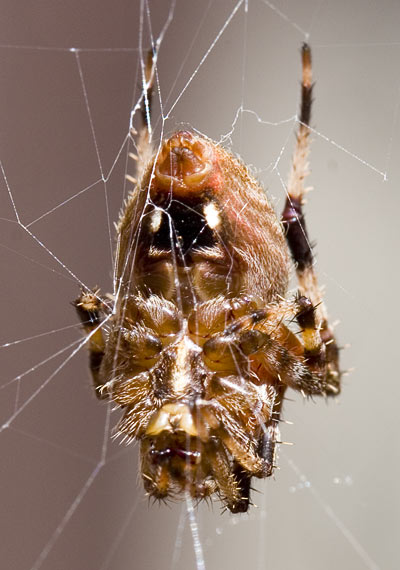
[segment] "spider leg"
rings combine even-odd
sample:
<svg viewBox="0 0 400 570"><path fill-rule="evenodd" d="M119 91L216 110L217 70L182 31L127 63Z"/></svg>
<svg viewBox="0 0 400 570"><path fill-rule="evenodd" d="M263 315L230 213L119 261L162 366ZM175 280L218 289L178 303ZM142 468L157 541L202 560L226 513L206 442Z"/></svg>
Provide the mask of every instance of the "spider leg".
<svg viewBox="0 0 400 570"><path fill-rule="evenodd" d="M243 509L241 491L240 485L234 473L232 473L229 461L225 451L221 445L219 445L215 442L210 443L207 458L211 468L213 476L217 485L220 494L222 499L231 512L245 512Z"/></svg>
<svg viewBox="0 0 400 570"><path fill-rule="evenodd" d="M264 475L267 477L271 476L276 465L276 444L279 440L280 436L279 424L280 420L280 416L284 398L284 394L286 390L286 386L282 384L277 387L277 393L273 407L272 413L270 418L263 428L263 432L259 439L258 453L266 462L270 466L268 472Z"/></svg>
<svg viewBox="0 0 400 570"><path fill-rule="evenodd" d="M233 513L247 512L250 504L250 498L251 484L252 474L243 469L240 464L235 461L233 465L233 472L240 494L240 498L234 506L229 510Z"/></svg>
<svg viewBox="0 0 400 570"><path fill-rule="evenodd" d="M82 291L80 297L73 302L84 329L86 335L91 335L88 341L89 357L89 364L96 396L100 399L105 399L109 396L100 390L103 384L100 380L100 369L104 354L105 344L103 334L100 326L103 320L103 316L106 306L98 296L99 290L92 291Z"/></svg>
<svg viewBox="0 0 400 570"><path fill-rule="evenodd" d="M276 441L279 440L279 419L283 396L286 386L280 385L278 389L278 393L270 419L266 423L253 451L253 460L252 465L248 465L248 461L243 462L243 446L241 451L232 446L232 439L229 443L225 438L225 443L231 452L236 454L233 459L232 470L240 495L240 499L233 506L229 507L232 513L242 513L247 512L251 503L251 481L253 476L260 478L268 477L272 475L275 464L275 455Z"/></svg>
<svg viewBox="0 0 400 570"><path fill-rule="evenodd" d="M260 310L240 319L228 327L221 333L214 335L204 344L203 349L205 360L211 368L233 374L239 364L244 363L248 360L255 365L262 365L268 382L279 380L282 383L308 395L324 395L331 392L332 386L326 382L325 369L321 370L319 365L322 358L322 352L321 343L315 345L310 345L315 351L311 356L317 359L313 367L308 365L306 358L310 354L301 343L290 346L294 335L286 328L288 347L281 343L281 339L277 340L273 336L253 327L259 322L259 318L265 319L268 311ZM317 334L313 328L310 337L313 341ZM242 465L250 471L254 470L241 461ZM300 347L302 354L297 353L298 347ZM224 436L221 432L220 436L223 441ZM283 324L280 330L284 330ZM235 454L231 448L230 451Z"/></svg>
<svg viewBox="0 0 400 570"><path fill-rule="evenodd" d="M324 376L313 372L307 364L305 359L294 354L287 348L266 334L258 330L254 329L245 331L238 337L238 345L243 354L249 356L250 360L262 365L270 379L277 378L281 383L294 389L302 392L306 395L325 395L329 389Z"/></svg>
<svg viewBox="0 0 400 570"><path fill-rule="evenodd" d="M233 460L232 471L233 479L226 482L231 495L234 488L236 497L233 502L231 496L227 506L232 513L247 512L250 504L251 480L253 476L261 478L268 477L272 474L275 463L275 453L276 443L279 438L279 419L285 387L282 383L278 388L278 392L270 419L263 428L263 432L258 441L258 448L255 440L255 447L250 446L251 440L246 440L246 435L235 422L229 422L233 424L229 428L225 427L218 430L218 436L232 455ZM225 497L228 495L225 489ZM214 467L214 474L217 472Z"/></svg>
<svg viewBox="0 0 400 570"><path fill-rule="evenodd" d="M150 159L152 158L153 150L151 142L151 114L154 85L154 80L156 60L157 53L151 49L148 51L146 63L143 63L142 70L142 84L143 96L140 108L140 119L141 125L138 133L132 126L131 131L132 140L136 147L137 154L129 153L129 156L136 161L136 178L126 175L127 180L136 185L141 179ZM137 135L137 139L133 140L135 135Z"/></svg>
<svg viewBox="0 0 400 570"><path fill-rule="evenodd" d="M312 93L311 52L308 44L303 44L302 51L302 91L300 119L292 165L289 177L286 202L282 217L282 221L286 231L286 238L296 269L299 285L300 295L307 297L311 302L310 306L305 306L297 318L302 330L304 346L304 353L307 362L313 370L318 370L327 377L327 395L334 395L340 393L340 375L338 359L338 349L332 330L329 325L326 308L323 301L323 296L314 269L314 261L312 249L308 236L303 211L303 200L306 189L304 185L304 180L309 172L309 165L308 161L309 149L310 121L312 101Z"/></svg>

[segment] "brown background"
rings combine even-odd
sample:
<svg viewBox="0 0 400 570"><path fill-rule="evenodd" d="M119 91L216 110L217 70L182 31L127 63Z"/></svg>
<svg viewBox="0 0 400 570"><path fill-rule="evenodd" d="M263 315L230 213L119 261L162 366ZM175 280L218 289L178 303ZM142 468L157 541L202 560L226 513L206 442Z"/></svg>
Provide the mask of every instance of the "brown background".
<svg viewBox="0 0 400 570"><path fill-rule="evenodd" d="M316 84L313 123L318 132L314 136L310 182L315 188L306 207L310 234L317 241L318 273L326 287L330 315L343 323L336 330L341 342L353 345L343 356L344 367L354 367L338 403L303 402L293 394L284 416L295 424L283 426L283 439L296 442L282 450L275 479L257 483L256 508L243 518L220 514L220 506L200 507L196 515L207 569L350 569L398 568L399 502L398 262L399 154L400 4L395 1L277 1L273 3L252 0L246 17L243 3L163 125L166 135L182 125L191 126L217 140L230 131L239 106L252 110L237 117L230 147L252 165L281 210L285 194L279 176L286 178L293 142L293 122L284 122L296 113L299 93L299 48L307 31L313 48ZM141 28L145 49L149 43L149 20L157 38L171 7L168 1L148 2L140 16L140 4L132 0L107 1L1 1L1 158L22 225L50 213L24 230L17 223L4 180L0 188L1 344L66 327L73 327L1 349L1 422L11 422L1 433L1 567L14 570L76 570L195 569L193 545L184 505L149 506L137 478L136 447L124 448L109 440L107 421L113 426L119 414L96 402L90 389L85 349L65 364L69 351L56 356L57 352L81 337L70 302L78 293L80 282L110 291L112 270L108 218L112 226L123 198L126 149L112 167L128 130L130 112L140 93L137 48ZM162 104L166 115L234 9L235 1L179 1L160 51L158 69ZM107 183L98 182L101 176L73 47L83 48L79 56L101 163ZM160 136L160 108L155 104L156 139ZM27 230L48 248L73 275L45 251ZM18 381L12 379L33 369Z"/></svg>

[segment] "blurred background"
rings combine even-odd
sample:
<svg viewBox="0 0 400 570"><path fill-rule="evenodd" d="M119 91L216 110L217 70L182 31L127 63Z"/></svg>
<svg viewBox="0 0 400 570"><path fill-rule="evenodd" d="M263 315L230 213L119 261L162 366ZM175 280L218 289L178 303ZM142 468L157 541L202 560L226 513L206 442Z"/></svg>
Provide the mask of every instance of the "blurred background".
<svg viewBox="0 0 400 570"><path fill-rule="evenodd" d="M1 330L1 545L3 567L15 570L90 570L244 568L280 570L394 569L400 567L396 544L399 533L398 310L399 183L400 5L395 1L288 0L134 1L1 0L1 158L4 171L0 186ZM316 244L317 268L332 320L342 321L336 330L341 345L352 345L342 353L343 369L355 368L343 381L343 393L337 401L304 401L292 392L285 408L282 439L296 444L281 450L275 478L257 482L256 507L247 515L221 514L220 504L198 507L190 520L185 504L149 505L138 477L137 446L124 447L110 440L110 432L119 416L92 394L85 347L80 349L81 332L71 304L82 284L111 292L115 221L126 190L127 151L126 142L132 110L140 96L140 45L145 50L162 34L158 63L159 90L155 98L153 121L155 141L182 126L196 128L241 156L268 190L278 212L282 211L299 99L300 46L307 38L312 45L315 86L310 186L306 211L310 237Z"/></svg>

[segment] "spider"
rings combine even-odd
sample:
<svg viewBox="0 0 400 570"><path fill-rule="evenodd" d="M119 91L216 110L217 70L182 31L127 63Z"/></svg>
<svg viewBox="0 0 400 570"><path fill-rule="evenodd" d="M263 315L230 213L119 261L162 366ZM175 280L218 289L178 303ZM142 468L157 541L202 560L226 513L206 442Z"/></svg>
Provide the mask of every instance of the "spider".
<svg viewBox="0 0 400 570"><path fill-rule="evenodd" d="M186 130L174 133L154 152L148 126L155 58L150 56L146 67L144 99L141 110L142 126L137 136L137 181L123 208L117 226L114 299L101 298L98 291L83 290L75 305L88 337L91 373L97 397L111 400L124 411L115 432L127 441L140 440L141 471L146 492L159 500L186 494L199 501L216 493L232 513L246 512L250 506L251 477L268 478L274 471L281 409L287 387L309 396L335 396L340 390L338 350L315 274L312 249L309 243L303 213L304 179L308 173L309 129L312 95L311 54L308 44L302 45L302 80L301 111L283 215L280 221L269 204L265 191L238 158L207 138ZM291 256L296 268L300 292L295 298L286 299ZM296 334L289 325L296 321L302 330Z"/></svg>

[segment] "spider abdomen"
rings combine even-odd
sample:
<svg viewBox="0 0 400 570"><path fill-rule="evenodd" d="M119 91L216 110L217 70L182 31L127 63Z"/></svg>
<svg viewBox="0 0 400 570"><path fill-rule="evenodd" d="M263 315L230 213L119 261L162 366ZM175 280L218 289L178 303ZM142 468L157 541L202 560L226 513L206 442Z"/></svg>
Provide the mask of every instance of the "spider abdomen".
<svg viewBox="0 0 400 570"><path fill-rule="evenodd" d="M280 223L268 202L264 190L249 174L245 166L221 147L203 137L182 130L165 142L160 152L149 165L140 184L129 201L119 223L120 237L118 252L118 277L134 293L140 290L158 294L181 304L185 313L198 300L207 300L219 295L235 297L248 293L258 296L267 302L285 293L288 276L288 251Z"/></svg>

